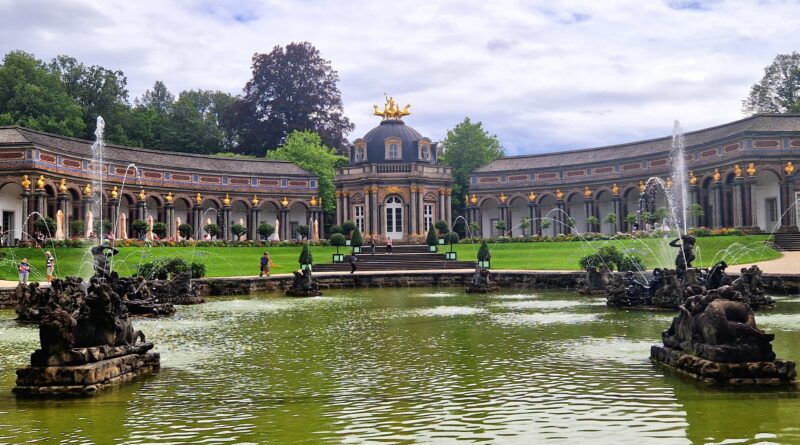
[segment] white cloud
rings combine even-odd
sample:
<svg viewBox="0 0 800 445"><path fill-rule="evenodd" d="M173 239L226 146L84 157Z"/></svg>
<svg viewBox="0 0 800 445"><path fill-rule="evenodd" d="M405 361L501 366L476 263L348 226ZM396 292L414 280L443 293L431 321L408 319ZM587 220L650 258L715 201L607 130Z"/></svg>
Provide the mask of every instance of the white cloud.
<svg viewBox="0 0 800 445"><path fill-rule="evenodd" d="M300 0L244 1L179 0L150 2L110 1L0 0L0 52L22 49L45 59L67 53L85 62L122 70L127 74L132 99L161 79L174 92L192 88L219 89L237 94L249 78L251 55L294 41L308 40L314 44L339 72L346 114L357 124L352 140L377 124L370 107L386 92L413 106L407 122L429 137L439 139L465 116L482 121L488 130L498 135L510 154L604 145L669 134L674 119L680 119L688 131L741 118L741 101L777 53L793 52L794 18L800 10L796 2L704 1L512 1L429 1L373 2Z"/></svg>

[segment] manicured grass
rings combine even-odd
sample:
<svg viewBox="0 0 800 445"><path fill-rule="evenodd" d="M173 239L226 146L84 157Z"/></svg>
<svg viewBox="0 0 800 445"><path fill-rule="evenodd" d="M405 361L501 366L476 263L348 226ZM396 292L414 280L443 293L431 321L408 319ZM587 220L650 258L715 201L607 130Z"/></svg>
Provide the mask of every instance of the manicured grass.
<svg viewBox="0 0 800 445"><path fill-rule="evenodd" d="M672 266L678 249L668 247L668 239L647 239L643 240L626 240L579 242L496 243L490 245L492 257L491 266L496 269L576 270L579 259L603 244L611 243L624 250L632 250L643 258L648 268ZM160 258L181 257L187 262L197 261L206 264L208 277L258 275L259 259L265 249L261 247L128 247L120 249L120 254L115 257L114 268L123 276L131 276L137 264ZM86 277L91 274L91 256L86 249L73 248L47 249L23 248L0 249L6 255L0 262L0 279L17 280L16 266L23 256L27 256L32 268L31 280L44 280L44 250L51 250L57 258L57 276L78 275ZM749 236L726 236L697 238L697 266L709 266L722 259L731 264L742 264L778 258L780 254L763 243L769 238L765 235ZM267 248L276 266L272 273L287 273L297 269L300 247L296 246ZM479 247L477 244L461 244L454 246L460 260L474 261ZM315 263L329 263L336 249L332 247L311 246ZM440 246L440 253L449 250L449 246ZM349 253L349 248L340 248L340 252Z"/></svg>

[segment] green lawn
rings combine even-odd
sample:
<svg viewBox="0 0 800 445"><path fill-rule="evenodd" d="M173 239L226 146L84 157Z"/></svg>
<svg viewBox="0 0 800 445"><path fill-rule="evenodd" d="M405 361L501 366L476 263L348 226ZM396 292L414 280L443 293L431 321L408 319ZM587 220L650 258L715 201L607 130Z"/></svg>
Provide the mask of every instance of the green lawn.
<svg viewBox="0 0 800 445"><path fill-rule="evenodd" d="M611 241L514 243L494 244L490 245L492 256L491 267L497 269L577 270L578 259L604 244L611 243L625 250L632 249L643 258L648 268L671 266L678 249L668 247L668 239L648 239L643 240L619 240ZM122 275L130 275L137 264L142 261L146 262L165 257L180 257L189 262L193 260L206 263L208 277L258 275L259 259L265 249L256 247L147 247L120 248L120 254L115 257L114 268ZM749 236L726 236L697 238L697 266L708 266L721 259L731 264L741 264L777 258L781 254L765 245L766 235ZM16 266L22 257L27 256L32 267L31 280L43 280L44 250L52 250L57 258L57 276L75 275L90 276L91 258L86 249L72 248L49 249L23 248L0 249L5 255L0 262L0 279L17 280ZM297 268L300 247L272 247L268 249L276 266L274 273L287 273ZM460 260L475 260L479 244L459 244L454 247ZM311 247L315 263L330 263L334 247ZM340 252L347 253L350 248L341 248ZM444 252L450 246L440 246Z"/></svg>

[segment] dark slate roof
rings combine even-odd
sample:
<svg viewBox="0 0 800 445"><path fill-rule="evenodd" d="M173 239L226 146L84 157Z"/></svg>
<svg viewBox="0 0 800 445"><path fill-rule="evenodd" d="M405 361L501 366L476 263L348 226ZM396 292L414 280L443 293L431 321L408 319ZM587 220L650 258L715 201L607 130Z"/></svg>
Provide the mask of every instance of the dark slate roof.
<svg viewBox="0 0 800 445"><path fill-rule="evenodd" d="M313 176L313 174L302 169L290 161L282 161L242 158L221 158L204 155L155 150L111 144L106 144L104 157L107 162L118 162L124 164L135 163L139 166L152 166L162 168L194 170L218 173L265 175ZM86 158L92 158L91 148L93 141L73 138L37 131L15 126L0 126L0 130L13 129L34 146L48 148Z"/></svg>
<svg viewBox="0 0 800 445"><path fill-rule="evenodd" d="M363 138L367 145L367 157L369 162L381 162L385 160L385 139L392 137L398 138L402 140L402 161L406 162L417 161L417 152L418 142L424 137L417 131L400 120L391 119L382 121L379 125L368 132Z"/></svg>
<svg viewBox="0 0 800 445"><path fill-rule="evenodd" d="M672 148L672 136L615 145L542 154L511 156L500 158L476 170L475 173L531 169L553 168L590 163L604 163L621 159L643 157L661 153L668 154ZM760 114L725 124L696 131L685 133L685 146L689 148L714 143L737 135L749 133L775 133L800 132L800 114Z"/></svg>

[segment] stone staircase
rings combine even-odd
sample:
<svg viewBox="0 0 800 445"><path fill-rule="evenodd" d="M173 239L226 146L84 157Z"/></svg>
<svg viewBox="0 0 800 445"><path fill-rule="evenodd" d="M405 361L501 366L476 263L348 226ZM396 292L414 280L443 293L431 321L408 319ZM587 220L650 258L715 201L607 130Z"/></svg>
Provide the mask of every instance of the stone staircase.
<svg viewBox="0 0 800 445"><path fill-rule="evenodd" d="M779 248L786 251L800 251L800 233L774 233L774 244Z"/></svg>
<svg viewBox="0 0 800 445"><path fill-rule="evenodd" d="M357 271L389 271L422 270L475 269L475 261L459 261L447 260L444 252L449 250L449 246L439 246L441 251L437 253L429 252L427 245L394 245L392 254L385 254L385 246L377 246L373 256L370 245L362 247L362 253L357 255ZM349 255L345 255L343 263L314 264L313 272L350 272ZM339 250L343 253L350 251L350 247L346 247Z"/></svg>

